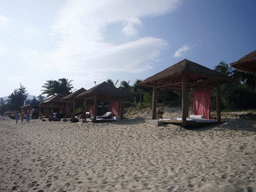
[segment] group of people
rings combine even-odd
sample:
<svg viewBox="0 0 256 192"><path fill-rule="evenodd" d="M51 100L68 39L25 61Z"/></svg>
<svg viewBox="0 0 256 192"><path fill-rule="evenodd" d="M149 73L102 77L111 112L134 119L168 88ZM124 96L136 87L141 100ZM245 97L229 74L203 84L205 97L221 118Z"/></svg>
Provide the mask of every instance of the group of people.
<svg viewBox="0 0 256 192"><path fill-rule="evenodd" d="M26 116L26 122L29 123L30 121L30 114L26 114L26 115L23 113L19 114L18 112L14 117L15 117L16 123L17 124L20 117L21 121L22 124Z"/></svg>

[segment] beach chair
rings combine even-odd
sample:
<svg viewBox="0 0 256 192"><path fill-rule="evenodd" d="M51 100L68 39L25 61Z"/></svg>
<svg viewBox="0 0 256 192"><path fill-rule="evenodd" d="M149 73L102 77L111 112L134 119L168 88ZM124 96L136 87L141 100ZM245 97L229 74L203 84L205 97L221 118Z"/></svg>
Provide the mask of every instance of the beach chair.
<svg viewBox="0 0 256 192"><path fill-rule="evenodd" d="M104 115L100 116L98 116L98 118L103 119L107 119L111 118L111 117L113 113L111 112L106 112Z"/></svg>

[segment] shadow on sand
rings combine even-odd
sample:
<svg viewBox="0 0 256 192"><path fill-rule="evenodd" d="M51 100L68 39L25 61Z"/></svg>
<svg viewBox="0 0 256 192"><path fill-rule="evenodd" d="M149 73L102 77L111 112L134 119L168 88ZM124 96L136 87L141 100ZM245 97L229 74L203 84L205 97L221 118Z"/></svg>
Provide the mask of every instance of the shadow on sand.
<svg viewBox="0 0 256 192"><path fill-rule="evenodd" d="M133 119L125 119L118 121L112 123L116 124L127 125L132 125L144 123L147 122L144 120L146 119L141 117L137 117Z"/></svg>

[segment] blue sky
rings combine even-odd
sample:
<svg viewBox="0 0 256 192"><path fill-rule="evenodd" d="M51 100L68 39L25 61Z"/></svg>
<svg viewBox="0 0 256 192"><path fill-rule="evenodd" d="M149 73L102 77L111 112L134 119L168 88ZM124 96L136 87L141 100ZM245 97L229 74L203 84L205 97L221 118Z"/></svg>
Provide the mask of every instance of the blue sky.
<svg viewBox="0 0 256 192"><path fill-rule="evenodd" d="M74 91L82 87L88 89L94 86L94 82L100 83L110 78L114 81L128 80L132 86L137 79L143 80L186 58L187 59L212 69L222 61L229 63L237 60L256 49L256 2L247 0L196 0L192 1L186 0L140 0L136 1L126 0L119 1L111 0L70 0L1 0L0 5L0 64L1 68L0 77L0 97L8 96L21 84L25 87L30 95L38 96L41 92L43 84L48 80L57 80L62 77L73 81Z"/></svg>

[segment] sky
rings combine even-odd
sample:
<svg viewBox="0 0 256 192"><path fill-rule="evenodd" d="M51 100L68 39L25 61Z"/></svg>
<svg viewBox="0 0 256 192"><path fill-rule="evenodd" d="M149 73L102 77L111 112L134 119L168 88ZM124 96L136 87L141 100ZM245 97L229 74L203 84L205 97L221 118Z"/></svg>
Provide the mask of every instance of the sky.
<svg viewBox="0 0 256 192"><path fill-rule="evenodd" d="M89 89L102 82L111 79L115 82L119 80L117 87L123 79L133 85L137 79L143 80L171 66L184 59L192 61L212 69L222 61L232 63L256 49L256 1L252 0L132 0L101 0L97 1L93 0L0 0L0 97L8 96L22 84L30 95L39 96L42 92L42 86L49 80L56 80L63 78L71 80L74 87L73 91L83 88Z"/></svg>

